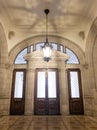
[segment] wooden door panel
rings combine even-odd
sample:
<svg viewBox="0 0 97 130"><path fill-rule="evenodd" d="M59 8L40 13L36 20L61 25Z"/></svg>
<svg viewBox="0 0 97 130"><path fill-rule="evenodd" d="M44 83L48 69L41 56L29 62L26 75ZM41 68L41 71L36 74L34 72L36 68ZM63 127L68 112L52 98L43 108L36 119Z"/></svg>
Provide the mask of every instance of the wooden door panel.
<svg viewBox="0 0 97 130"><path fill-rule="evenodd" d="M69 99L69 106L70 114L72 115L76 114L74 115L83 115L84 113L83 103L82 90L81 81L81 77L80 70L78 69L68 69L68 85ZM74 75L72 74L75 73Z"/></svg>
<svg viewBox="0 0 97 130"><path fill-rule="evenodd" d="M48 104L48 111L49 115L59 115L59 110L58 99L49 99Z"/></svg>
<svg viewBox="0 0 97 130"><path fill-rule="evenodd" d="M72 99L70 102L70 114L71 114L75 115L73 114L78 115L80 114L80 115L84 114L83 111L83 105L81 100L79 99Z"/></svg>
<svg viewBox="0 0 97 130"><path fill-rule="evenodd" d="M46 103L45 99L37 99L35 102L35 109L34 114L41 115L45 115L46 113Z"/></svg>
<svg viewBox="0 0 97 130"><path fill-rule="evenodd" d="M18 100L13 101L11 103L10 114L13 115L20 115L24 114L24 101Z"/></svg>

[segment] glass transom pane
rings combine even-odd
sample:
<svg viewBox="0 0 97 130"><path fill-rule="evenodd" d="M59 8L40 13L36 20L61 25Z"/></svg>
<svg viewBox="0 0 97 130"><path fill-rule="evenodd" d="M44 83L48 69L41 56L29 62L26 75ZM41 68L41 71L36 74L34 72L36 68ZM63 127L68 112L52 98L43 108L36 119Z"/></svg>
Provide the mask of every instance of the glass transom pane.
<svg viewBox="0 0 97 130"><path fill-rule="evenodd" d="M32 44L30 47L30 52L33 52L34 48L34 46Z"/></svg>
<svg viewBox="0 0 97 130"><path fill-rule="evenodd" d="M24 58L25 57L23 56L27 54L27 48L26 48L18 54L15 60L15 64L26 64L26 62Z"/></svg>
<svg viewBox="0 0 97 130"><path fill-rule="evenodd" d="M80 97L79 92L79 86L78 77L78 73L76 72L70 72L70 76L71 90L71 97L74 98L79 98Z"/></svg>
<svg viewBox="0 0 97 130"><path fill-rule="evenodd" d="M56 98L56 73L54 72L48 72L48 98Z"/></svg>
<svg viewBox="0 0 97 130"><path fill-rule="evenodd" d="M72 64L79 64L79 61L77 57L73 52L74 51L69 50L71 49L66 48L66 55L67 53L70 57L67 61L67 63Z"/></svg>
<svg viewBox="0 0 97 130"><path fill-rule="evenodd" d="M44 44L45 43L37 43L36 46L36 50L40 50Z"/></svg>
<svg viewBox="0 0 97 130"><path fill-rule="evenodd" d="M57 50L57 44L56 43L52 43L53 49L56 50Z"/></svg>
<svg viewBox="0 0 97 130"><path fill-rule="evenodd" d="M63 52L64 52L64 48L61 44L60 46L60 51Z"/></svg>
<svg viewBox="0 0 97 130"><path fill-rule="evenodd" d="M37 82L38 82L37 85L37 98L45 98L45 72L38 72L38 76L37 79L38 77Z"/></svg>
<svg viewBox="0 0 97 130"><path fill-rule="evenodd" d="M16 72L15 83L14 96L14 98L22 98L23 94L22 96L23 92L23 79L24 73L22 72Z"/></svg>

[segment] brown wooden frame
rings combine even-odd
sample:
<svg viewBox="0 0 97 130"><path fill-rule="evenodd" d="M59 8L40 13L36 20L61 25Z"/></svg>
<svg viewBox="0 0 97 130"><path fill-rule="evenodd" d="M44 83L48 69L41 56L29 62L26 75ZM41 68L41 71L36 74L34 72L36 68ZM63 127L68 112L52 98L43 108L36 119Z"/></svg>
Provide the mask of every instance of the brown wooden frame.
<svg viewBox="0 0 97 130"><path fill-rule="evenodd" d="M14 69L13 73L12 84L11 97L10 110L10 114L13 115L19 115L24 114L25 106L25 94L26 80L26 69ZM15 80L16 72L23 72L24 73L23 86L23 97L21 98L14 98L14 94L15 84Z"/></svg>
<svg viewBox="0 0 97 130"><path fill-rule="evenodd" d="M81 78L81 74L80 69L73 69L75 68L71 69L73 68L67 70L68 84L69 100L69 106L70 114L72 115L76 114L74 115L83 115L84 113L83 99L82 89ZM78 76L79 86L79 98L72 98L71 95L71 91L70 78L70 72L73 72L74 71L78 72Z"/></svg>
<svg viewBox="0 0 97 130"><path fill-rule="evenodd" d="M58 69L54 68L47 68L49 69L43 68L36 68L35 77L35 81L34 94L34 114L37 114L36 110L37 108L36 107L37 93L37 75L39 71L43 71L47 70L52 71L52 70L56 71L56 77L57 87L56 85L57 89L56 87L57 94L56 92L57 96L58 107L58 111L57 115L61 114L60 113L60 105L59 92L59 83L58 78L59 80L58 75ZM51 99L52 100L55 98L49 98L48 100L48 93L46 88L46 101L49 102L47 101ZM48 115L48 111L46 111L42 114L44 115ZM45 98L39 98L40 102L41 101ZM46 107L48 106L45 106L46 105L48 104L44 104L44 106ZM53 115L52 112L51 115Z"/></svg>

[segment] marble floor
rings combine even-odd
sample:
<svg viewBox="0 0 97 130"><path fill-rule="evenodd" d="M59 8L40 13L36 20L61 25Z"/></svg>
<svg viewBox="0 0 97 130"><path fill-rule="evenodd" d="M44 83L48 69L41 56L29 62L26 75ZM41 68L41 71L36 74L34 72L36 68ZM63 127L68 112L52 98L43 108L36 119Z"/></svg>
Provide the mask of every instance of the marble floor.
<svg viewBox="0 0 97 130"><path fill-rule="evenodd" d="M0 117L0 130L97 130L97 117L83 116L2 116L4 117Z"/></svg>

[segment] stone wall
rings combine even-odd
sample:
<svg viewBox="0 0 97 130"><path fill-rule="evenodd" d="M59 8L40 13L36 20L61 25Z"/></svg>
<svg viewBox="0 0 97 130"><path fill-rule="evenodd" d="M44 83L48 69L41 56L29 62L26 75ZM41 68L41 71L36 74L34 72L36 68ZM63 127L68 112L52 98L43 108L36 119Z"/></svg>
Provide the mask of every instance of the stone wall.
<svg viewBox="0 0 97 130"><path fill-rule="evenodd" d="M5 35L4 30L1 24L0 25L0 115L8 115L9 111L9 94L8 89L9 91L8 84L8 79L7 70L7 66L6 66L8 62L8 48L6 39Z"/></svg>
<svg viewBox="0 0 97 130"><path fill-rule="evenodd" d="M84 111L85 115L96 115L97 113L97 101L96 103L97 96L97 92L96 77L97 79L96 73L97 71L96 66L97 62L96 58L96 43L95 41L95 46L93 51L93 47L91 47L91 43L93 42L94 43L93 39L94 35L92 38L87 40L88 46L84 56L84 54L82 50L81 50L69 41L67 47L72 48L70 49L75 51L78 56L80 63L78 66L74 65L67 66L67 68L66 68L65 63L66 62L60 61L51 62L47 65L46 63L42 62L33 61L29 62L27 66L20 65L18 66L13 65L15 57L21 49L22 50L26 45L27 47L28 42L25 41L12 50L13 51L9 53L9 56L7 60L8 53L7 51L3 53L7 55L7 56L2 57L2 63L0 63L0 89L1 87L0 96L0 115L8 115L10 112L10 108L11 90L13 69L16 68L21 68L23 67L27 69L26 95L25 100L26 98L25 105L25 113L26 115L30 114L29 115L33 114L34 102L34 80L35 68L42 68L51 67L58 68L59 72L59 76L60 80L59 84L60 86L60 106L61 114L67 115L68 114L69 114L68 92L67 78L67 74L66 70L68 68L80 68L81 72L82 87L83 95L84 107ZM66 41L62 39L61 41L63 44L68 41L66 39ZM1 49L6 50L4 45ZM91 60L92 58L93 60L93 61ZM1 48L1 43L0 46ZM65 85L64 83L65 81Z"/></svg>

